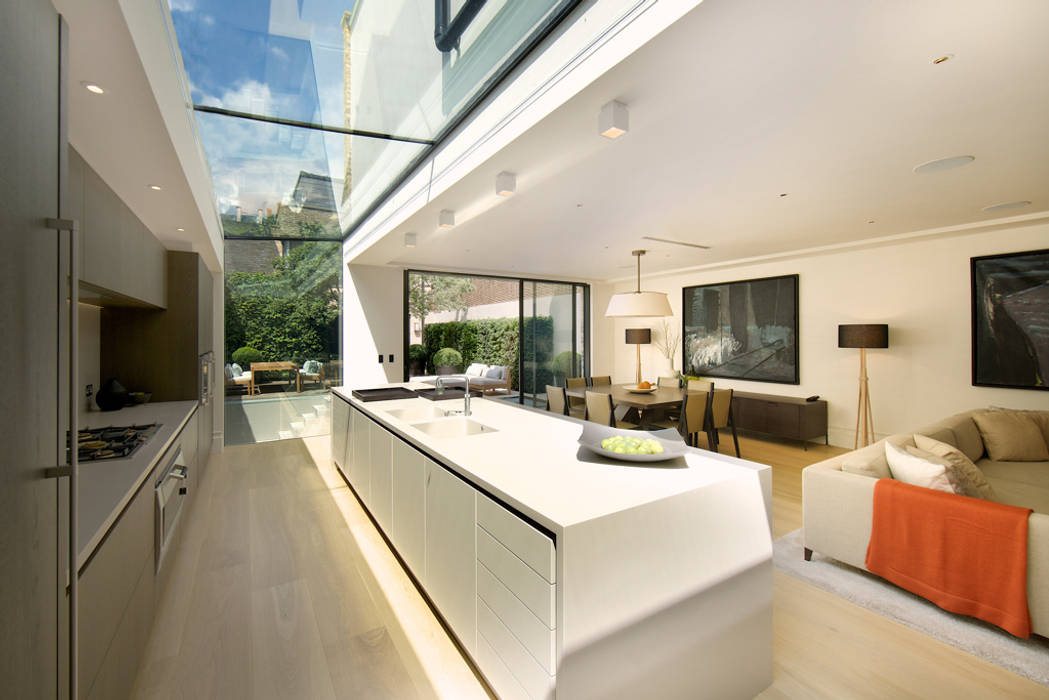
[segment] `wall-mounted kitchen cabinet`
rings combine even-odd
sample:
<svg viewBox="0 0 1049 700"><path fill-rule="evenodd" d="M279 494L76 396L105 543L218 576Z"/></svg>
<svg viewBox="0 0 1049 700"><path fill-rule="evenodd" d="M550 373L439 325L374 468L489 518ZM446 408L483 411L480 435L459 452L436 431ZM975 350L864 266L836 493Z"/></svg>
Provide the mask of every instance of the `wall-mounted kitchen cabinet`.
<svg viewBox="0 0 1049 700"><path fill-rule="evenodd" d="M165 249L149 230L116 194L73 148L69 148L69 191L70 217L80 222L80 276L83 289L82 300L102 306L138 306L164 308L167 302L167 289L165 269Z"/></svg>

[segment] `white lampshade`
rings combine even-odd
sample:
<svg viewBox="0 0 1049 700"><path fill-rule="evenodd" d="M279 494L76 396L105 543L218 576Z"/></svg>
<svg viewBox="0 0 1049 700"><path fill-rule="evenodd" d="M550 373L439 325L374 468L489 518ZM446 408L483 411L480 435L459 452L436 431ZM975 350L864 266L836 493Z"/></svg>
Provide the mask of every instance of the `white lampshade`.
<svg viewBox="0 0 1049 700"><path fill-rule="evenodd" d="M642 291L633 291L615 294L611 298L605 313L606 317L664 317L673 315L666 293Z"/></svg>

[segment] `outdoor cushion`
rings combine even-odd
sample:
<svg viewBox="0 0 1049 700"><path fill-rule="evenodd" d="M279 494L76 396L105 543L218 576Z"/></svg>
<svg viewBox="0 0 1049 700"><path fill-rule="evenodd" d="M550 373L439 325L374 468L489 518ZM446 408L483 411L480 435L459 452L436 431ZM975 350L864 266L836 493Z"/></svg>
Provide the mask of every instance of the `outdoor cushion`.
<svg viewBox="0 0 1049 700"><path fill-rule="evenodd" d="M484 376L485 378L498 379L504 379L507 368L506 366L491 366L485 371Z"/></svg>
<svg viewBox="0 0 1049 700"><path fill-rule="evenodd" d="M303 374L312 375L318 375L320 372L321 366L319 361L313 360L307 360L304 364L302 370L301 370Z"/></svg>
<svg viewBox="0 0 1049 700"><path fill-rule="evenodd" d="M244 373L240 365L234 362L231 366L232 376L235 378L239 377Z"/></svg>
<svg viewBox="0 0 1049 700"><path fill-rule="evenodd" d="M487 365L480 363L472 363L466 370L465 374L472 377L482 377L487 369Z"/></svg>
<svg viewBox="0 0 1049 700"><path fill-rule="evenodd" d="M227 363L224 368L224 373L226 381L231 381L234 377L231 364Z"/></svg>

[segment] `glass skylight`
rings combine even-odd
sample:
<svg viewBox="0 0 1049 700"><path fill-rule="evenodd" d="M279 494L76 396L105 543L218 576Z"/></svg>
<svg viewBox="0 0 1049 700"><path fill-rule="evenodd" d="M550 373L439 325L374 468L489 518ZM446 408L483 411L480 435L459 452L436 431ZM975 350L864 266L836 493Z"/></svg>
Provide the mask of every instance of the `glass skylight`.
<svg viewBox="0 0 1049 700"><path fill-rule="evenodd" d="M347 235L534 43L579 0L168 0L227 237L338 238ZM448 21L443 33L438 32L434 11L444 5ZM323 208L303 217L306 200ZM439 51L434 33L440 33L449 50Z"/></svg>

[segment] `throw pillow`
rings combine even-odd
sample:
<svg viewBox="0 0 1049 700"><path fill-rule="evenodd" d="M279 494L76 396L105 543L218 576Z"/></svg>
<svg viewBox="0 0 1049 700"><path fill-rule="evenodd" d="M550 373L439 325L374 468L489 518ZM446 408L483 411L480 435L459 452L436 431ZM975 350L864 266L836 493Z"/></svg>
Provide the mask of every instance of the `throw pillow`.
<svg viewBox="0 0 1049 700"><path fill-rule="evenodd" d="M841 467L844 472L865 476L877 479L886 478L891 478L891 473L888 465L885 459L880 455L859 456L854 455L844 460Z"/></svg>
<svg viewBox="0 0 1049 700"><path fill-rule="evenodd" d="M1049 461L1049 450L1039 428L1031 418L1023 413L1011 411L988 411L974 414L973 419L979 430L989 457L994 461Z"/></svg>
<svg viewBox="0 0 1049 700"><path fill-rule="evenodd" d="M499 380L504 379L504 373L506 368L501 366L491 366L485 371L484 376L488 378Z"/></svg>
<svg viewBox="0 0 1049 700"><path fill-rule="evenodd" d="M991 501L998 500L991 485L987 481L981 469L957 448L947 443L936 440L921 434L915 434L914 439L917 448L945 460L949 463L954 474L954 481L960 485L964 495Z"/></svg>
<svg viewBox="0 0 1049 700"><path fill-rule="evenodd" d="M1048 447L1049 445L1049 410L1023 409L1013 409L991 406L989 410L993 411L1010 412L1022 414L1030 418L1039 428Z"/></svg>
<svg viewBox="0 0 1049 700"><path fill-rule="evenodd" d="M224 368L224 376L227 381L232 381L234 376L231 364L227 363Z"/></svg>
<svg viewBox="0 0 1049 700"><path fill-rule="evenodd" d="M947 477L947 465L943 459L938 463L912 454L904 449L886 441L885 445L886 457L893 479L909 484L929 488L950 493L957 493Z"/></svg>
<svg viewBox="0 0 1049 700"><path fill-rule="evenodd" d="M472 377L481 377L485 371L488 366L482 363L472 363L466 370L465 374Z"/></svg>
<svg viewBox="0 0 1049 700"><path fill-rule="evenodd" d="M244 373L240 365L236 363L231 365L231 370L234 378L240 377Z"/></svg>

